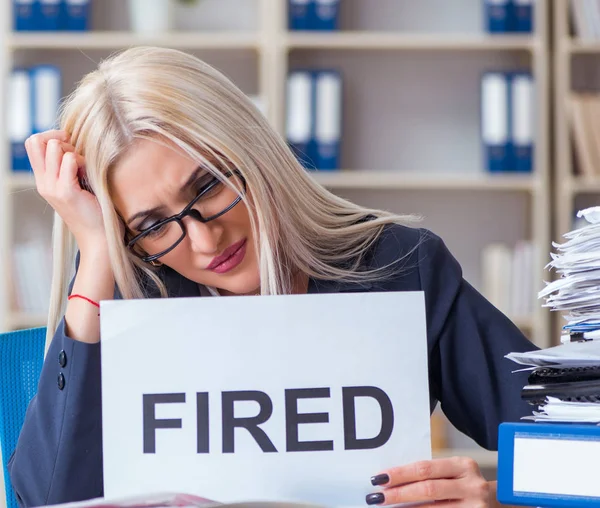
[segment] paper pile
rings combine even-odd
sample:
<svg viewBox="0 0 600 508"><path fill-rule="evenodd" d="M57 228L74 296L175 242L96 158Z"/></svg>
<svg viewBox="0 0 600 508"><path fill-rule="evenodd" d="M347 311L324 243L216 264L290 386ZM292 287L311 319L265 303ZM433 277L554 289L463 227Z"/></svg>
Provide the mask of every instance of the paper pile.
<svg viewBox="0 0 600 508"><path fill-rule="evenodd" d="M52 508L325 508L323 506L301 503L289 502L258 502L219 503L204 498L192 495L179 493L162 493L160 494L145 496L136 496L114 499L98 498L84 501L53 505Z"/></svg>
<svg viewBox="0 0 600 508"><path fill-rule="evenodd" d="M546 299L545 307L549 307L555 311L565 312L567 323L564 327L565 332L569 335L577 334L576 338L595 339L600 338L600 207L595 207L578 212L578 217L583 217L588 225L565 234L567 240L564 244L552 243L558 253L551 253L552 260L547 267L554 270L562 277L548 285L540 292L538 296ZM562 341L566 341L571 338L565 336Z"/></svg>
<svg viewBox="0 0 600 508"><path fill-rule="evenodd" d="M563 313L567 322L564 326L561 345L543 350L524 353L510 353L507 358L531 370L527 384L522 391L522 398L538 408L532 415L524 418L543 422L600 423L600 206L578 212L578 217L585 219L587 225L566 234L564 244L552 244L557 252L551 254L552 260L547 267L554 270L562 277L548 284L537 296L546 300L544 306Z"/></svg>

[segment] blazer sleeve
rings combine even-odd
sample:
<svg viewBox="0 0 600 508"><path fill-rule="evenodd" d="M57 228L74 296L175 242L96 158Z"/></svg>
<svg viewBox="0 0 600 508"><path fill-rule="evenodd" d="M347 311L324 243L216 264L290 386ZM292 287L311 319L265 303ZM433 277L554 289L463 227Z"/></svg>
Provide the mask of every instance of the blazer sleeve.
<svg viewBox="0 0 600 508"><path fill-rule="evenodd" d="M480 294L463 278L460 266L440 238L430 232L425 232L418 248L420 281L425 294L428 321L430 389L434 398L440 401L443 411L455 427L473 439L481 446L490 450L497 450L498 424L507 421L517 421L523 416L532 414L532 407L521 400L521 389L527 382L527 373L512 373L518 367L504 356L511 352L522 352L537 349L512 322Z"/></svg>
<svg viewBox="0 0 600 508"><path fill-rule="evenodd" d="M20 505L24 507L48 505L96 498L103 495L103 471L102 458L100 344L89 344L71 339L65 334L65 320L63 316L54 336L45 359L38 385L38 391L29 404L17 445L8 465L11 482Z"/></svg>

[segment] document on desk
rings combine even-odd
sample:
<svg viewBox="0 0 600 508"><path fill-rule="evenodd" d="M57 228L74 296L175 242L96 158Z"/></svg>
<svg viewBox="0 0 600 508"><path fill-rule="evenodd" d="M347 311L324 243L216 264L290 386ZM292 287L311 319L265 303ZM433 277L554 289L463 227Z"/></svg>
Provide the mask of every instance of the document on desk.
<svg viewBox="0 0 600 508"><path fill-rule="evenodd" d="M567 343L541 350L536 350L528 352L516 352L510 353L505 357L521 365L540 367L541 366L552 366L577 367L594 366L600 364L600 341L596 340L590 340L591 341L573 342Z"/></svg>
<svg viewBox="0 0 600 508"><path fill-rule="evenodd" d="M222 502L255 501L288 501L334 506L364 506L365 495L373 491L369 478L383 469L431 458L425 305L423 292L389 292L270 296L157 299L102 302L101 308L104 481L105 496L112 498L160 492L183 492Z"/></svg>

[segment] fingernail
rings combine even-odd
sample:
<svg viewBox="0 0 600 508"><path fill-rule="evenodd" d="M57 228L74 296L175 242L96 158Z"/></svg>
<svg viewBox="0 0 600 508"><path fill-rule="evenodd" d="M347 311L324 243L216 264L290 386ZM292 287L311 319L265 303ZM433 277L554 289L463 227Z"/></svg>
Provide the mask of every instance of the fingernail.
<svg viewBox="0 0 600 508"><path fill-rule="evenodd" d="M373 494L368 494L366 497L366 503L369 505L375 505L380 504L384 502L384 494L382 493L371 493Z"/></svg>
<svg viewBox="0 0 600 508"><path fill-rule="evenodd" d="M383 485L389 482L390 478L387 474L380 474L375 476L371 477L371 482L373 486L378 486Z"/></svg>

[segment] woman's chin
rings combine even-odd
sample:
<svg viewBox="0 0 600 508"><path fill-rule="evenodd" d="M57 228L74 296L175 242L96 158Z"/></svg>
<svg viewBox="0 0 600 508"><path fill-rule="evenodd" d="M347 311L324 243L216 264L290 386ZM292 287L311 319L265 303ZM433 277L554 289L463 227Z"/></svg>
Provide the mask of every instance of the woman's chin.
<svg viewBox="0 0 600 508"><path fill-rule="evenodd" d="M217 284L216 286L220 294L225 295L236 295L240 296L247 295L256 295L260 294L260 279L253 277L244 279L227 281L223 281L223 284Z"/></svg>

